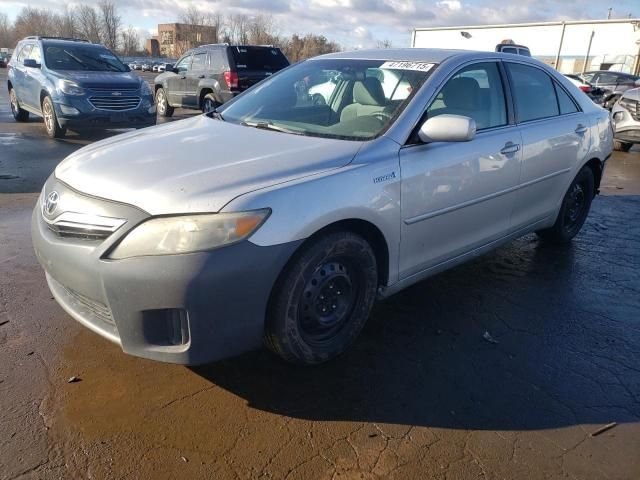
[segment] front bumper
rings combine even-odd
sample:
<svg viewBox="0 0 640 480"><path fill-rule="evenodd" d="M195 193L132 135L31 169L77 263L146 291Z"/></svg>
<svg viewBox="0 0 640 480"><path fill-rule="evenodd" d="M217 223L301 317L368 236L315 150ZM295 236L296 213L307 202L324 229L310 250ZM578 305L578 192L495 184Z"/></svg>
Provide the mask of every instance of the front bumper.
<svg viewBox="0 0 640 480"><path fill-rule="evenodd" d="M119 111L97 108L91 102L92 95L75 96L60 94L54 99L56 113L60 127L67 127L73 130L102 129L109 128L140 128L156 125L156 111L152 95L141 96L134 94L140 98L139 105L129 110Z"/></svg>
<svg viewBox="0 0 640 480"><path fill-rule="evenodd" d="M268 247L260 247L247 241L213 251L179 255L151 256L117 260L105 259L105 253L128 231L146 217L145 213L126 205L110 204L111 214L121 216L125 213L130 221L103 241L61 237L52 231L44 220L39 202L32 215L32 239L38 260L45 270L49 286L58 303L75 319L97 333L121 346L124 352L137 356L161 361L191 365L206 363L238 354L259 346L261 342L268 300L278 275L300 242L296 242ZM62 199L69 190L65 185L50 179L45 186L46 193L56 189Z"/></svg>
<svg viewBox="0 0 640 480"><path fill-rule="evenodd" d="M614 134L614 139L624 142L637 144L640 143L640 120L636 120L631 112L618 103L614 105L611 114L615 131Z"/></svg>

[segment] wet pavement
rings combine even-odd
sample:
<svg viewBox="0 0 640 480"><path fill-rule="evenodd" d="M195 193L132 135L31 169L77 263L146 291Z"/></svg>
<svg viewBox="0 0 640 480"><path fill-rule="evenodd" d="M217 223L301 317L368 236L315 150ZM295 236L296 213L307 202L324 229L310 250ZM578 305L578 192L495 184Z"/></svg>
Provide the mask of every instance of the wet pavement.
<svg viewBox="0 0 640 480"><path fill-rule="evenodd" d="M62 157L96 137L73 137L63 141L48 140L39 121L17 126L9 116L5 90L0 91L0 174L19 178L0 179L0 479L274 478L413 479L521 478L640 479L640 150L615 154L607 168L603 184L584 229L571 245L560 248L541 243L535 235L526 236L477 260L423 282L377 305L360 339L348 353L327 365L307 369L288 365L263 350L194 369L128 357L115 346L76 324L52 299L30 245L29 218L42 183ZM592 437L593 433L614 421L616 426ZM66 383L74 375L79 381Z"/></svg>

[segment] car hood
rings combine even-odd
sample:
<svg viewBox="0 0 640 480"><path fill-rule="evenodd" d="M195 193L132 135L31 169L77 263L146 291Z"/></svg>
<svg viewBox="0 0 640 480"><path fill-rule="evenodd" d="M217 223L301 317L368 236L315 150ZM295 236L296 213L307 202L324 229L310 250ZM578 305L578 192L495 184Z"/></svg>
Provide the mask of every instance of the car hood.
<svg viewBox="0 0 640 480"><path fill-rule="evenodd" d="M624 92L623 97L630 100L640 101L640 88L632 88L634 89L629 89Z"/></svg>
<svg viewBox="0 0 640 480"><path fill-rule="evenodd" d="M62 79L71 80L83 88L102 87L127 88L136 88L140 85L141 81L140 77L136 74L132 72L96 72L74 71L58 71L52 70L51 72L57 77Z"/></svg>
<svg viewBox="0 0 640 480"><path fill-rule="evenodd" d="M204 212L216 212L235 197L251 191L347 165L353 158L363 142L317 138L262 130L212 119L203 114L191 119L183 120L119 135L82 148L65 159L55 170L55 177L76 190L91 195L136 206L153 215L164 214Z"/></svg>

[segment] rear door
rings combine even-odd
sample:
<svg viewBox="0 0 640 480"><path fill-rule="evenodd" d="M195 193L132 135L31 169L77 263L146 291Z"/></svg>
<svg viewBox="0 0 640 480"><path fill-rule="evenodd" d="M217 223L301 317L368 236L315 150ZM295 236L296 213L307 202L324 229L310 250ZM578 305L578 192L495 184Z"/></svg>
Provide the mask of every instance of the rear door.
<svg viewBox="0 0 640 480"><path fill-rule="evenodd" d="M522 170L519 193L513 214L513 222L514 228L522 227L556 214L559 205L570 182L573 167L587 156L589 145L589 124L585 114L580 110L577 103L566 90L540 67L511 62L505 62L514 98L516 119L522 136L523 149L522 156Z"/></svg>
<svg viewBox="0 0 640 480"><path fill-rule="evenodd" d="M208 53L205 51L194 53L190 67L186 73L184 82L185 88L184 87L183 106L191 108L200 108L199 102L198 89L200 81L205 78L205 74L209 64Z"/></svg>
<svg viewBox="0 0 640 480"><path fill-rule="evenodd" d="M238 46L229 48L230 63L234 68L238 76L238 88L241 92L246 89L290 64L282 52L277 48L257 46Z"/></svg>
<svg viewBox="0 0 640 480"><path fill-rule="evenodd" d="M470 142L434 142L426 144L418 143L404 146L400 151L402 214L400 277L405 278L505 236L510 228L510 218L516 196L520 173L521 138L517 126L509 120L505 82L498 61L486 61L465 66L448 80L426 111L425 118L446 114L469 116L477 121L477 135Z"/></svg>

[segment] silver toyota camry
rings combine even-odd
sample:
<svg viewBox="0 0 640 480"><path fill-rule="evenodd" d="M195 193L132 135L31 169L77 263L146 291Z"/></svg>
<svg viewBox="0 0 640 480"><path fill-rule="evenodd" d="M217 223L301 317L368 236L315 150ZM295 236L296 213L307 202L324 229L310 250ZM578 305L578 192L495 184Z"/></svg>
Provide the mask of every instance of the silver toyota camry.
<svg viewBox="0 0 640 480"><path fill-rule="evenodd" d="M599 187L605 163L612 151L613 133L608 114L563 76L535 59L507 54L424 49L394 49L330 54L295 64L249 89L216 112L113 137L81 149L62 161L45 184L31 222L34 246L54 297L75 320L117 344L127 353L156 360L188 364L205 363L240 353L263 343L287 361L316 365L341 353L356 339L375 301L532 231L551 242L568 242L580 231Z"/></svg>

